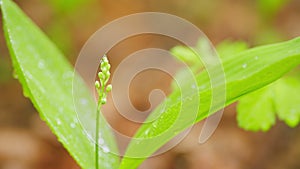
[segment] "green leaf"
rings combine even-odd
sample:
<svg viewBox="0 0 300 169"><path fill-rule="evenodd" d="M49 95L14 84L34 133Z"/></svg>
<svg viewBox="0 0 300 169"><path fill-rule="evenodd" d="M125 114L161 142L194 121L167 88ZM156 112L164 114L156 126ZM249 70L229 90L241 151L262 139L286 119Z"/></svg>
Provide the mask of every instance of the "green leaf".
<svg viewBox="0 0 300 169"><path fill-rule="evenodd" d="M189 47L183 46L177 46L173 48L170 51L173 56L179 60L191 65L196 63L195 62L195 60L197 64L199 61L197 54L194 50L193 52L194 49ZM200 62L199 64L201 64Z"/></svg>
<svg viewBox="0 0 300 169"><path fill-rule="evenodd" d="M237 107L237 120L240 127L246 130L255 131L260 131L258 130L267 131L274 125L276 121L276 114L278 114L280 119L285 121L289 126L293 127L297 125L299 121L299 114L300 110L298 105L299 101L299 95L290 93L297 93L299 90L296 85L299 80L289 76L288 78L294 81L287 84L286 79L288 77L284 77L277 81L273 84L265 87L249 94L239 99L239 103ZM219 54L223 60L233 59L236 53L238 53L247 49L247 44L244 42L238 42L224 41L216 47ZM299 75L299 71L296 71L296 75ZM292 87L290 83L294 84ZM280 111L277 107L281 108Z"/></svg>
<svg viewBox="0 0 300 169"><path fill-rule="evenodd" d="M89 130L84 130L79 120L78 117L85 115L85 121L91 124L95 124L96 104L88 89L80 79L76 72L74 76L74 70L54 44L50 41L14 3L9 0L2 0L1 3L6 39L10 52L12 58L14 70L16 75L23 87L24 95L30 98L36 108L40 113L41 117L45 120L60 141L81 166L82 168L89 169L95 168L95 145L92 135L88 135ZM116 144L102 116L101 125L102 135L107 147L99 150L100 160L100 168L117 168L119 159L116 155L107 152L108 148L114 152L116 148ZM72 87L75 76L79 87L78 92L79 99L74 98ZM94 125L89 125L94 131ZM77 105L76 109L74 105Z"/></svg>
<svg viewBox="0 0 300 169"><path fill-rule="evenodd" d="M241 98L238 105L238 113L237 117L238 123L240 127L246 130L255 131L260 131L258 130L266 131L270 129L270 127L274 125L276 120L276 115L278 115L279 119L285 121L285 123L291 127L294 127L299 124L300 118L300 97L298 93L300 92L300 81L299 76L287 76L282 78L278 80L273 84L265 87L255 92L249 94ZM299 72L296 73L299 74Z"/></svg>
<svg viewBox="0 0 300 169"><path fill-rule="evenodd" d="M240 41L235 41L225 40L216 46L216 49L218 53L222 59L223 60L227 60L232 59L239 53L248 49L248 44L246 42Z"/></svg>
<svg viewBox="0 0 300 169"><path fill-rule="evenodd" d="M203 71L196 77L198 84L199 92L197 93L190 92L190 95L183 96L182 100L177 101L181 93L174 91L162 105L166 105L166 107L158 106L153 113L162 112L160 116L152 122L143 124L135 135L136 141L132 141L129 145L126 153L121 163L120 169L127 169L136 168L146 158L129 158L132 154L141 154L149 156L179 133L199 121L202 120L214 112L224 107L224 104L215 105L213 110L209 110L212 99L212 90L210 87L210 81L208 71ZM296 39L281 43L253 48L254 49L247 50L234 56L232 60L224 61L223 65L226 78L226 105L227 105L235 101L241 96L256 90L274 81L299 64L300 64L300 38L296 38ZM191 113L187 108L184 112L186 113L180 113L181 104L188 108L191 105L197 105L198 95L203 98L200 103L197 117L195 121L190 117ZM146 143L147 138L159 138L157 139L151 139ZM222 87L223 80L218 83ZM190 82L186 82L188 87ZM215 86L217 89L219 86ZM218 79L218 77L213 78Z"/></svg>
<svg viewBox="0 0 300 169"><path fill-rule="evenodd" d="M188 65L195 74L201 69L202 69L204 65L200 59L199 52L196 51L199 49L185 46L176 46L170 50L170 52L175 58L184 63ZM176 76L180 79L184 78L185 70L181 70L183 71L179 71ZM171 86L175 86L174 82Z"/></svg>
<svg viewBox="0 0 300 169"><path fill-rule="evenodd" d="M202 41L200 38L195 48L184 46L176 46L171 49L170 52L175 58L187 64L196 75L204 66L202 62L199 58L201 53L205 56L206 55L210 55L210 51L206 51L210 48L206 41L202 39ZM226 40L219 44L218 44L216 48L219 54L223 61L231 59L237 54L247 49L248 49L248 45L246 42L240 41L235 41L235 42L228 40ZM185 73L186 75L186 71L187 70L183 69L177 72L178 79L184 79ZM174 85L176 84L171 84Z"/></svg>
<svg viewBox="0 0 300 169"><path fill-rule="evenodd" d="M299 124L300 118L300 94L299 96L300 90L300 77L299 75L296 77L286 77L281 79L276 83L275 90L275 96L274 100L276 111L278 115L279 119L285 121L285 123L291 127L294 127Z"/></svg>
<svg viewBox="0 0 300 169"><path fill-rule="evenodd" d="M239 99L239 103L237 107L237 119L239 127L240 127L246 130L258 131L261 130L266 131L270 129L274 125L276 121L276 116L273 104L274 90L273 85L268 85L258 90L244 96ZM245 50L249 47L245 42L234 42L227 40L217 45L216 49L223 60L227 60L232 59L236 54Z"/></svg>
<svg viewBox="0 0 300 169"><path fill-rule="evenodd" d="M263 88L249 94L242 98L239 103L237 109L238 113L237 115L238 125L243 128L247 130L257 131L261 130L265 131L269 130L271 126L275 124L276 120L276 116L273 104L273 98L274 92L272 87L267 86Z"/></svg>

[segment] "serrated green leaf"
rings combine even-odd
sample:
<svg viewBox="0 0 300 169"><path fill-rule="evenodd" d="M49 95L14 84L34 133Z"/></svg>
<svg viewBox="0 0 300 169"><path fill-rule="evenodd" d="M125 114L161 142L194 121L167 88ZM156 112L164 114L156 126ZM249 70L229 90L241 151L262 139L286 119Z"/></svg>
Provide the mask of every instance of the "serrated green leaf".
<svg viewBox="0 0 300 169"><path fill-rule="evenodd" d="M82 81L78 80L80 77L75 73L79 87L78 96L85 100L83 105L79 102L83 100L73 99L72 86L73 84L74 70L61 53L56 47L12 1L8 0L2 0L1 3L6 39L10 52L16 76L22 84L25 96L29 97L40 114L50 127L64 146L83 168L88 169L95 168L95 145L91 138L89 138L85 130L83 129L77 116L81 113L94 112L94 114L87 114L85 120L93 124L95 123L96 104L89 91ZM118 156L101 149L99 150L101 168L118 168ZM116 145L111 135L111 131L106 127L104 118L102 120L102 131L103 138L111 150L116 149ZM75 110L75 105L78 105ZM80 112L77 110L83 110Z"/></svg>
<svg viewBox="0 0 300 169"><path fill-rule="evenodd" d="M241 96L256 90L274 81L299 64L300 64L300 38L296 38L296 39L281 43L254 48L238 54L232 59L224 62L223 65L226 78L226 105L227 105L235 101ZM212 90L209 85L210 81L209 76L207 71L202 71L196 78L199 86L200 92L196 93L191 92L190 96L184 96L182 101L177 101L178 97L180 97L180 93L176 92L171 94L166 101L161 104L166 105L165 109L159 117L153 122L143 124L138 131L135 136L140 141L134 141L129 144L127 151L125 155L139 154L139 151L149 156L179 133L198 121L202 120L214 112L224 107L224 105L215 105L214 110L209 110L212 99ZM146 158L136 158L124 157L121 163L120 169L134 169ZM187 106L197 104L198 95L203 98L200 102L198 113L198 115L195 121L189 117L191 112L187 109L184 113L180 113L181 104ZM161 112L164 107L160 105L153 113ZM159 136L159 139L155 139L151 142L143 142L148 138L154 138ZM203 89L199 84L206 84ZM221 88L223 81L218 82ZM179 121L175 127L174 123ZM188 87L190 82L186 82ZM218 79L218 77L213 78Z"/></svg>
<svg viewBox="0 0 300 169"><path fill-rule="evenodd" d="M222 59L223 60L227 60L231 59L239 53L248 49L249 48L247 43L242 41L235 41L225 40L216 46L216 49L218 53Z"/></svg>
<svg viewBox="0 0 300 169"><path fill-rule="evenodd" d="M195 62L196 60L196 63L200 61L199 60L197 55L195 51L192 50L194 49L189 47L183 46L177 46L173 48L170 51L173 56L179 60L184 62L188 64L195 64Z"/></svg>
<svg viewBox="0 0 300 169"><path fill-rule="evenodd" d="M267 86L260 90L249 94L241 98L238 105L238 113L237 117L238 123L240 127L246 130L255 131L260 131L258 130L266 131L270 129L270 127L274 125L276 120L276 115L278 115L279 119L285 121L285 123L291 127L294 127L299 124L300 118L300 97L298 93L300 92L300 79L293 76L286 76L276 81L274 84Z"/></svg>
<svg viewBox="0 0 300 169"><path fill-rule="evenodd" d="M184 63L188 65L194 74L196 74L200 71L199 70L203 69L204 65L203 63L203 59L206 59L207 62L210 61L209 59L211 51L211 44L204 38L200 38L197 43L195 47L181 46L176 46L171 49L170 52L175 58Z"/></svg>
<svg viewBox="0 0 300 169"><path fill-rule="evenodd" d="M276 116L273 104L273 99L274 91L272 87L267 86L263 88L249 94L242 98L239 102L237 109L238 112L237 117L239 127L241 127L247 130L257 131L261 130L266 131L268 130L275 124L276 120Z"/></svg>
<svg viewBox="0 0 300 169"><path fill-rule="evenodd" d="M170 52L175 58L187 64L196 75L198 73L201 68L202 70L204 66L202 62L199 58L200 58L200 53L203 53L204 57L206 55L210 55L210 51L205 51L210 48L208 43L207 45L205 41L206 40L201 40L200 38L195 48L184 46L176 46L171 49ZM216 48L220 57L221 57L223 61L231 59L236 55L241 52L247 49L248 49L248 45L246 42L240 41L235 41L235 42L228 40L226 40L219 44L218 44ZM177 72L178 79L184 79L184 76L186 72L187 71L183 69Z"/></svg>
<svg viewBox="0 0 300 169"><path fill-rule="evenodd" d="M276 83L275 90L275 95L274 99L276 111L278 115L279 119L285 121L285 123L291 127L294 127L298 125L300 120L300 80L299 76L297 77L286 77L281 79Z"/></svg>

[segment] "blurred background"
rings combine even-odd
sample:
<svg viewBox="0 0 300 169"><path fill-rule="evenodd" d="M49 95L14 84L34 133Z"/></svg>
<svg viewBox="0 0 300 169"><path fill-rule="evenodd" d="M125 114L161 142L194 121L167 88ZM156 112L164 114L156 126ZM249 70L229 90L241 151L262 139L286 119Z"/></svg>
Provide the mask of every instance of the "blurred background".
<svg viewBox="0 0 300 169"><path fill-rule="evenodd" d="M81 48L89 37L102 26L115 19L133 13L149 11L170 13L186 19L199 27L215 45L227 39L246 41L250 46L254 46L287 40L300 35L300 0L212 0L208 1L192 0L166 0L162 1L152 0L100 0L17 0L15 1L36 24L54 41L73 65ZM187 137L181 143L171 150L161 155L147 160L142 164L141 169L221 169L265 169L269 168L276 169L300 169L300 127L290 128L279 121L268 133L259 132L255 133L245 131L237 127L235 103L226 108L220 125L209 141L202 145L197 144L202 122L198 123ZM75 169L80 168L67 153L39 116L30 101L24 97L19 82L13 78L13 70L3 35L1 19L0 48L0 169ZM132 82L130 88L130 97L133 104L138 110L147 110L150 106L148 100L149 91L159 88L168 93L170 92L171 77L164 73L157 71L146 71L135 78ZM147 35L130 38L114 47L108 54L113 71L124 57L135 51L150 47L157 47L169 49L174 42L166 38ZM133 135L139 125L122 118L110 102L106 107L106 115L112 126L123 134Z"/></svg>

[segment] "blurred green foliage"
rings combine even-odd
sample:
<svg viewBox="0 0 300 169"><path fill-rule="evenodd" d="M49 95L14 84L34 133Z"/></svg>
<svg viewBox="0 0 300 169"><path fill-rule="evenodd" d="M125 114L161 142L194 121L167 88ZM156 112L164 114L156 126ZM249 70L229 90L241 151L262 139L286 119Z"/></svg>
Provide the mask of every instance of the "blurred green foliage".
<svg viewBox="0 0 300 169"><path fill-rule="evenodd" d="M67 25L67 23L61 19L58 19L54 21L48 24L50 25L45 30L47 34L54 43L68 56L75 50L74 47L73 41L72 40L72 36L69 25Z"/></svg>
<svg viewBox="0 0 300 169"><path fill-rule="evenodd" d="M279 42L285 40L285 36L275 27L274 22L276 18L276 15L291 1L289 0L257 0L257 6L260 17L260 31L258 31L255 37L255 44L258 45L266 44L270 43Z"/></svg>
<svg viewBox="0 0 300 169"><path fill-rule="evenodd" d="M95 0L47 0L46 2L50 5L53 17L48 24L45 29L46 33L50 38L63 52L67 57L72 58L76 57L78 52L76 48L74 34L75 30L79 27L82 27L82 21L84 17L87 22L91 16L88 14L93 14L92 12L88 13L86 11L89 10L90 4ZM85 15L81 15L83 12Z"/></svg>
<svg viewBox="0 0 300 169"><path fill-rule="evenodd" d="M275 16L290 0L257 0L257 5L260 13L265 20L272 20Z"/></svg>
<svg viewBox="0 0 300 169"><path fill-rule="evenodd" d="M90 1L92 0L47 0L48 3L52 6L54 10L58 12L69 13L76 12L77 9L81 7L80 6L85 4L89 2Z"/></svg>

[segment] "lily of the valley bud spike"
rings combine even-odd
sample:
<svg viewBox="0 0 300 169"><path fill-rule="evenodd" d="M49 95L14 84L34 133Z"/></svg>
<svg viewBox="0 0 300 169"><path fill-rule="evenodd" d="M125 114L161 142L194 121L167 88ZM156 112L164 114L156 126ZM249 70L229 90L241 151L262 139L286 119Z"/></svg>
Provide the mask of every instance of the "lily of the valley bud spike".
<svg viewBox="0 0 300 169"><path fill-rule="evenodd" d="M95 168L98 169L99 169L99 146L97 143L97 139L98 141L100 136L99 133L99 123L101 108L101 106L105 104L107 101L106 96L107 98L107 93L111 91L112 90L112 86L111 84L107 84L109 80L110 76L110 69L111 67L108 60L105 54L101 60L100 67L100 71L98 74L99 82L98 79L95 83L95 87L98 95L98 101L96 119L96 136L95 141L96 139L95 146Z"/></svg>
<svg viewBox="0 0 300 169"><path fill-rule="evenodd" d="M106 99L107 93L111 91L112 89L112 85L107 83L110 77L110 69L111 67L108 60L106 56L104 56L101 60L100 68L100 72L98 74L99 81L96 81L95 83L95 87L97 91L99 97L98 100L98 104L100 104L102 105L106 103Z"/></svg>

